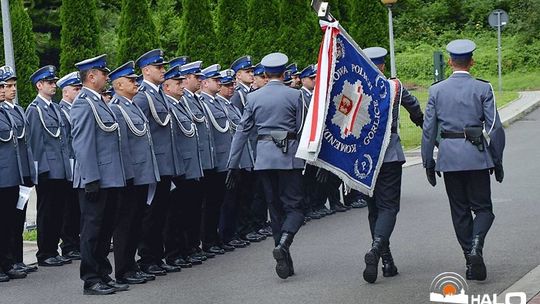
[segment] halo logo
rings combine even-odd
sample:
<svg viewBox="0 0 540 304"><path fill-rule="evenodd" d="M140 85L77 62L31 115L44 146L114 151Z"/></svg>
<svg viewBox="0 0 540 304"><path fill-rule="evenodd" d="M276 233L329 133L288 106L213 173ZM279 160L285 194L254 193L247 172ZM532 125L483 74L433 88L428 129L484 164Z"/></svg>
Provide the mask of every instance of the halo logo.
<svg viewBox="0 0 540 304"><path fill-rule="evenodd" d="M432 282L430 289L430 301L437 303L471 304L526 304L526 294L522 292L510 292L505 294L504 298L504 302L498 302L498 294L487 295L489 294L477 295L467 295L468 289L468 285L464 278L456 273L450 272L446 272L438 275Z"/></svg>
<svg viewBox="0 0 540 304"><path fill-rule="evenodd" d="M446 272L438 275L432 282L430 289L430 302L445 303L468 304L468 295L467 297L468 286L465 280L458 274L451 272Z"/></svg>

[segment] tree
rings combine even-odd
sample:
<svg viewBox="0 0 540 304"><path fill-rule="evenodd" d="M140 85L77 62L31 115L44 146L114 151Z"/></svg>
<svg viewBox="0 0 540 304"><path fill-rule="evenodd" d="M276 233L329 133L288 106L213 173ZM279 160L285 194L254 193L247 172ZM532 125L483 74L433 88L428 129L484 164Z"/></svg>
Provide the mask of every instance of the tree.
<svg viewBox="0 0 540 304"><path fill-rule="evenodd" d="M347 31L361 48L376 46L388 48L388 24L386 12L386 8L382 5L380 1L368 0L356 0L351 8L351 21Z"/></svg>
<svg viewBox="0 0 540 304"><path fill-rule="evenodd" d="M310 6L308 1L300 0L280 0L280 36L278 42L281 51L288 55L291 62L295 62L299 65L299 69L309 64L316 62L320 43L322 39L322 32L318 24L318 17Z"/></svg>
<svg viewBox="0 0 540 304"><path fill-rule="evenodd" d="M15 67L18 80L18 100L21 105L25 106L31 102L37 93L29 80L30 75L38 69L39 59L36 53L36 47L34 35L32 31L32 22L28 14L24 8L22 0L13 0L9 3L11 17L13 42L15 62Z"/></svg>
<svg viewBox="0 0 540 304"><path fill-rule="evenodd" d="M250 54L256 58L260 59L269 53L279 51L283 47L276 43L280 37L279 32L280 28L278 23L280 20L275 16L279 13L278 1L271 1L249 0L248 5L248 20L249 28L246 36L244 36L249 45L248 48Z"/></svg>
<svg viewBox="0 0 540 304"><path fill-rule="evenodd" d="M160 46L165 52L170 57L176 53L182 31L182 22L181 15L178 13L182 11L181 1L175 0L157 0L152 10L154 22L156 26L157 34Z"/></svg>
<svg viewBox="0 0 540 304"><path fill-rule="evenodd" d="M216 13L217 42L218 42L217 52L220 62L228 66L237 58L246 54L248 46L248 42L246 39L246 33L248 29L248 11L245 3L235 0L219 0L217 4Z"/></svg>
<svg viewBox="0 0 540 304"><path fill-rule="evenodd" d="M122 5L118 35L119 39L118 44L117 63L120 64L130 60L135 60L134 56L138 56L143 54L148 51L158 47L158 43L156 27L151 17L149 7L147 0L122 0Z"/></svg>
<svg viewBox="0 0 540 304"><path fill-rule="evenodd" d="M100 39L100 24L98 20L96 11L97 9L95 0L63 0L60 12L60 17L62 26L61 33L60 70L62 75L72 72L75 69L74 64L82 60L100 55L102 49Z"/></svg>
<svg viewBox="0 0 540 304"><path fill-rule="evenodd" d="M178 47L180 55L185 55L189 56L194 60L202 60L207 65L214 64L217 58L216 53L216 35L214 31L213 22L210 10L210 5L209 0L200 0L196 1L188 0L182 0L182 6L183 10L182 18L183 28L180 41Z"/></svg>

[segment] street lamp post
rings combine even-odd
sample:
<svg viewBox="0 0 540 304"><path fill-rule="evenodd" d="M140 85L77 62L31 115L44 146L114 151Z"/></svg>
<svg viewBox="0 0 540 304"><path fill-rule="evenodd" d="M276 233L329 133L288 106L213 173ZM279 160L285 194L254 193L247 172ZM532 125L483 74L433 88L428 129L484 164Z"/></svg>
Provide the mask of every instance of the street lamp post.
<svg viewBox="0 0 540 304"><path fill-rule="evenodd" d="M399 0L381 0L382 3L387 7L388 11L389 34L390 56L391 77L396 77L397 75L395 61L394 41L393 30L393 25L392 6Z"/></svg>

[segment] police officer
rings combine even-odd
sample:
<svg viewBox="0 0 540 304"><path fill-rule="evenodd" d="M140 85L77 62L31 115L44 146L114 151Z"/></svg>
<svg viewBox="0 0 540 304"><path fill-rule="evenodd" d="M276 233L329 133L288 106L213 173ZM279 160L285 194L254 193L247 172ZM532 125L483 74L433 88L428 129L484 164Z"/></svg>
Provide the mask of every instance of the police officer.
<svg viewBox="0 0 540 304"><path fill-rule="evenodd" d="M72 260L80 260L80 206L77 191L70 186L65 195L66 199L63 216L61 236L62 242L60 246L63 256ZM60 113L64 122L66 129L71 171L73 171L74 161L74 154L72 146L71 125L70 113L72 104L79 92L82 86L78 72L72 72L57 80L56 86L62 90L62 99L59 103ZM69 181L73 182L72 175Z"/></svg>
<svg viewBox="0 0 540 304"><path fill-rule="evenodd" d="M170 108L176 144L175 149L178 158L184 162L185 170L185 176L173 178L175 188L170 192L171 208L166 221L165 246L165 258L167 264L184 268L202 264L202 259L192 255L188 234L192 231L190 225L193 217L201 218L200 207L196 208L192 206L200 206L201 190L199 180L203 175L200 159L199 143L199 137L196 126L189 111L182 99L184 92L184 82L185 76L180 73L180 66L186 63L172 59L172 66L165 74L165 80L161 86L167 98ZM199 211L194 213L193 210Z"/></svg>
<svg viewBox="0 0 540 304"><path fill-rule="evenodd" d="M38 183L36 187L37 197L37 214L38 244L37 258L39 266L61 266L70 262L72 260L59 255L57 250L63 223L64 206L68 201L71 186L69 180L72 180L71 164L72 158L67 135L68 129L61 115L59 106L52 101L56 88L56 68L51 65L40 68L30 76L31 83L36 87L38 94L34 101L28 107L26 113L30 128L29 144L33 152L34 158L38 165Z"/></svg>
<svg viewBox="0 0 540 304"><path fill-rule="evenodd" d="M267 85L249 95L241 122L233 139L229 164L230 169L236 171L241 157L243 146L247 141L252 128L256 128L258 136L257 146L258 152L254 169L259 171L266 199L270 205L271 223L276 247L273 251L273 255L277 262L276 271L280 278L285 279L294 274L293 265L289 248L295 235L303 223L304 218L301 207L303 199L301 173L303 162L294 157L298 146L297 133L301 126L301 95L299 91L286 87L283 83L283 75L288 59L286 55L281 53L273 53L264 57L261 62L265 69L265 73L269 80ZM227 182L235 182L234 177Z"/></svg>
<svg viewBox="0 0 540 304"><path fill-rule="evenodd" d="M300 77L300 72L296 63L290 63L286 68L287 71L290 71L290 75L291 79L289 83L288 83L290 87L297 89L299 89L302 85Z"/></svg>
<svg viewBox="0 0 540 304"><path fill-rule="evenodd" d="M22 173L21 163L21 155L17 144L16 127L13 118L9 112L2 105L0 108L0 161L2 165L0 171L0 197L2 197L2 204L0 204L0 282L6 282L12 279L26 278L27 274L24 269L17 269L16 262L13 258L13 246L11 246L11 237L19 231L16 221L16 207L19 196L19 185L24 184L25 179ZM5 91L3 78L5 66L0 69L0 102L5 101Z"/></svg>
<svg viewBox="0 0 540 304"><path fill-rule="evenodd" d="M125 173L121 150L122 143L118 122L113 112L104 101L99 93L106 84L109 72L106 62L106 55L101 55L75 64L79 71L83 87L74 102L70 113L72 125L72 144L76 159L74 171L74 187L79 189L79 199L81 210L81 254L80 277L84 282L83 293L91 295L102 295L127 290L129 286L115 282L110 276L112 272L112 267L107 257L110 243L114 228L114 224L118 202L125 186Z"/></svg>
<svg viewBox="0 0 540 304"><path fill-rule="evenodd" d="M35 163L31 148L28 143L30 134L30 128L22 107L14 103L17 87L17 77L13 68L4 65L0 70L1 77L0 81L5 82L5 99L1 105L13 120L12 123L15 129L14 134L17 144L20 157L22 174L25 186L31 186L37 184L37 176ZM8 230L12 233L10 237L10 243L14 261L14 268L26 272L32 272L37 270L37 267L26 265L23 261L23 239L22 235L26 218L26 211L27 205L25 205L22 210L16 209L14 215L13 229Z"/></svg>
<svg viewBox="0 0 540 304"><path fill-rule="evenodd" d="M154 151L148 120L142 111L132 100L138 90L136 82L137 76L134 71L134 61L129 61L108 74L115 93L110 105L118 120L123 140L122 153L126 175L127 185L118 206L115 228L113 235L114 240L115 276L118 283L129 284L140 284L156 278L152 275L142 272L135 261L135 256L140 237L143 216L148 196L148 189L150 184L155 184L160 180L158 166Z"/></svg>
<svg viewBox="0 0 540 304"><path fill-rule="evenodd" d="M386 150L383 162L378 175L373 197L368 199L369 219L372 241L372 248L366 253L365 258L366 267L363 273L364 280L373 284L377 278L378 259L382 258L384 277L391 277L398 274L389 246L389 240L394 228L400 205L402 166L405 162L405 158L399 135L399 107L402 106L409 112L410 118L416 126L421 127L423 122L423 115L418 100L405 89L397 78L390 81L396 84L398 94L393 102L391 131L390 140ZM364 52L379 69L383 74L385 66L384 60L387 53L386 49L379 47L364 48Z"/></svg>
<svg viewBox="0 0 540 304"><path fill-rule="evenodd" d="M209 258L215 257L215 253L204 251L200 248L201 240L201 229L202 207L207 193L206 189L212 189L210 183L213 179L208 179L206 175L212 171L215 167L215 149L210 122L208 118L206 110L198 96L194 93L201 89L201 71L202 61L195 61L181 66L180 71L185 78L183 82L184 87L181 99L189 113L196 125L198 134L199 154L202 168L204 173L197 184L198 188L198 200L194 201L187 212L192 215L188 225L188 244L191 248L191 252L190 256L203 261Z"/></svg>
<svg viewBox="0 0 540 304"><path fill-rule="evenodd" d="M429 90L429 95L423 127L422 148L422 157L428 180L432 187L436 185L435 173L443 172L445 185L450 204L452 220L457 238L466 258L466 279L484 281L487 273L483 258L483 247L485 238L494 220L489 174L494 172L496 181L502 182L504 177L502 161L505 142L505 135L496 106L492 87L489 82L472 77L469 72L474 63L473 52L476 47L475 43L466 39L459 39L449 43L446 48L450 55L449 63L454 73L447 79L432 85ZM433 150L439 133L441 137L437 162L433 158ZM470 211L475 213L474 219Z"/></svg>
<svg viewBox="0 0 540 304"><path fill-rule="evenodd" d="M251 86L252 90L256 90L264 86L268 81L268 80L264 74L264 68L259 62L258 64L254 66L253 73L254 77L254 81Z"/></svg>
<svg viewBox="0 0 540 304"><path fill-rule="evenodd" d="M221 77L219 64L214 64L202 70L202 78L200 99L205 110L211 129L215 150L215 165L214 170L208 171L205 175L209 182L210 187L212 191L208 193L203 209L203 239L202 246L204 251L210 252L216 254L224 254L226 249L231 252L235 248L221 243L218 233L218 227L221 208L225 191L225 179L227 172L227 166L232 138L232 134L230 126L230 122L227 116L226 110L222 104L216 100L216 95L220 90L221 86L220 79Z"/></svg>
<svg viewBox="0 0 540 304"><path fill-rule="evenodd" d="M254 66L252 64L251 56L242 56L234 61L231 65L230 69L234 70L236 79L236 85L235 92L231 98L231 101L242 113L245 106L247 95L251 90L251 86L254 80L253 71Z"/></svg>
<svg viewBox="0 0 540 304"><path fill-rule="evenodd" d="M164 275L168 272L178 272L181 268L171 266L164 263L163 238L164 225L169 206L169 195L172 177L184 175L184 164L178 160L174 150L175 143L168 102L159 86L163 81L165 70L164 65L168 63L163 59L163 51L155 49L140 56L135 63L141 70L144 79L137 94L133 97L133 101L143 112L148 119L160 175L160 179L155 188L155 193L150 205L146 207L142 228L142 238L138 252L141 258L138 262L144 272L155 275Z"/></svg>
<svg viewBox="0 0 540 304"><path fill-rule="evenodd" d="M251 189L252 181L249 177L253 168L254 159L250 144L245 144L239 165L239 169L241 169L238 186L231 189L226 189L224 197L224 201L221 210L221 216L219 226L220 237L223 244L221 245L224 250L227 246L235 248L243 248L250 244L245 241L241 240L237 232L239 218L252 219L253 217L250 209L252 197L246 189ZM220 82L221 84L220 91L216 96L215 100L220 103L229 121L229 125L230 131L234 134L241 119L241 112L229 101L234 93L234 70L227 69L220 72ZM248 212L242 215L241 211ZM242 208L243 205L248 208ZM267 217L265 212L265 218Z"/></svg>

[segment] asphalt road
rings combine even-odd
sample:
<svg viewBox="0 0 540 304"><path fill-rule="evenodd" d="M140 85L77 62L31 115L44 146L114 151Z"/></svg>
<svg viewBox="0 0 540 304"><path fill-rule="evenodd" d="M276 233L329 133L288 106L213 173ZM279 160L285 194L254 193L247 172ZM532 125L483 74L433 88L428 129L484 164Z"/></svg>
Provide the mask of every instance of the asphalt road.
<svg viewBox="0 0 540 304"><path fill-rule="evenodd" d="M362 280L363 256L370 244L366 209L354 210L308 223L298 234L291 248L297 275L284 281L276 277L271 252L273 242L269 240L208 261L203 265L161 278L144 285L132 286L130 291L108 296L82 296L82 284L78 276L78 263L54 269L41 268L26 279L0 283L0 304L44 303L243 303L247 304L286 303L381 303L429 303L429 287L434 277L441 272L452 271L464 275L464 260L452 228L448 203L441 178L436 188L429 187L420 165L404 169L401 210L391 245L400 274L393 278L381 278L374 284L367 284ZM540 178L540 140L538 136L540 127L540 110L536 110L507 129L507 147L505 157L505 180L503 184L492 182L494 207L496 216L495 223L487 238L484 255L488 268L488 280L482 283L470 282L469 294L500 293L540 263L540 206L540 191L538 185Z"/></svg>

